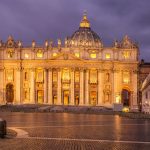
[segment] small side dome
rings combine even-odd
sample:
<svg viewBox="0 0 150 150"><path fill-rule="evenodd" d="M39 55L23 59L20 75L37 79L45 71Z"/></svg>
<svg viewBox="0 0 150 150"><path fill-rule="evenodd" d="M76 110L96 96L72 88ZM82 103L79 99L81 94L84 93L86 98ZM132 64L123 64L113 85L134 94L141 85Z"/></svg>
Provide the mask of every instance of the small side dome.
<svg viewBox="0 0 150 150"><path fill-rule="evenodd" d="M82 21L80 22L80 26L78 30L73 33L71 37L67 39L67 43L66 41L68 47L77 47L94 48L99 49L97 48L102 48L103 45L99 36L92 30L91 30L90 26L90 22L88 21L86 13L84 13Z"/></svg>

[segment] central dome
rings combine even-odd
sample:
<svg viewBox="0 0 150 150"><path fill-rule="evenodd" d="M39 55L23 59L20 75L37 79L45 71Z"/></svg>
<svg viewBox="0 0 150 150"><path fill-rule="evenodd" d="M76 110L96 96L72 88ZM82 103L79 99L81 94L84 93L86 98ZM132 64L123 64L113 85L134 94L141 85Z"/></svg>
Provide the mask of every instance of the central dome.
<svg viewBox="0 0 150 150"><path fill-rule="evenodd" d="M91 48L89 47L94 48L100 48L102 47L102 43L100 38L92 29L91 31L90 24L90 23L87 18L87 15L84 13L82 21L80 22L80 26L78 30L74 32L72 36L69 39L69 46L72 47L78 47L82 46L80 47Z"/></svg>

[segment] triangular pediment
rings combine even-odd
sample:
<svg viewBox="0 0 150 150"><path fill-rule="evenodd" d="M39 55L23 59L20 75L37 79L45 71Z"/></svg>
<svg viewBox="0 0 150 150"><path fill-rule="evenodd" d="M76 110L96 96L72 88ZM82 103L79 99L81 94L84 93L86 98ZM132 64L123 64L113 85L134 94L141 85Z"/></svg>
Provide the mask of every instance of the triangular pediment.
<svg viewBox="0 0 150 150"><path fill-rule="evenodd" d="M56 56L54 56L50 59L57 60L81 60L83 59L79 58L72 54L68 53L60 53Z"/></svg>

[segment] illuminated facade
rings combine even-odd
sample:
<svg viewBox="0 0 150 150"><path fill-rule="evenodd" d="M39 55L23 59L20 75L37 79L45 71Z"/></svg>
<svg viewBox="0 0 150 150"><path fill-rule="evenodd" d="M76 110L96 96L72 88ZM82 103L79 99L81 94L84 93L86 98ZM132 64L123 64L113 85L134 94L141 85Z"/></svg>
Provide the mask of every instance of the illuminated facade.
<svg viewBox="0 0 150 150"><path fill-rule="evenodd" d="M6 43L1 42L0 45L0 104L9 103L23 104L26 103L35 103L63 105L76 105L99 106L113 107L113 103L122 103L133 108L137 108L137 80L138 58L138 47L132 42L128 36L125 36L120 42L116 41L114 42L112 47L104 47L104 46L100 38L91 28L88 20L86 14L84 14L78 30L70 37L66 37L64 44L58 38L58 45L54 46L53 42L45 41L44 46L37 46L35 41L32 41L32 45L29 47L24 47L21 42L16 42L10 35Z"/></svg>
<svg viewBox="0 0 150 150"><path fill-rule="evenodd" d="M150 113L150 74L149 74L144 81L142 85L141 91L142 93L142 111L148 113Z"/></svg>

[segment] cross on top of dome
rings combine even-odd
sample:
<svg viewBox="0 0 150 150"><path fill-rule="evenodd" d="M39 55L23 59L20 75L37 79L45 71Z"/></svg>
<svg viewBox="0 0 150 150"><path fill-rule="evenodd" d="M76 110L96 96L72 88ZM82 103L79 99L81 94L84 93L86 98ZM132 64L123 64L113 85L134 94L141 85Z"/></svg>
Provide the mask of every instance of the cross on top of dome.
<svg viewBox="0 0 150 150"><path fill-rule="evenodd" d="M87 12L85 10L83 16L81 23L80 21L80 27L83 28L90 28L90 23L88 19L87 18Z"/></svg>

